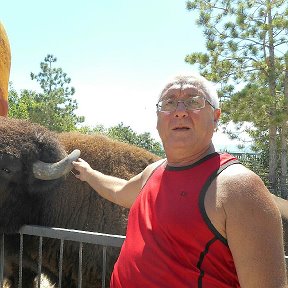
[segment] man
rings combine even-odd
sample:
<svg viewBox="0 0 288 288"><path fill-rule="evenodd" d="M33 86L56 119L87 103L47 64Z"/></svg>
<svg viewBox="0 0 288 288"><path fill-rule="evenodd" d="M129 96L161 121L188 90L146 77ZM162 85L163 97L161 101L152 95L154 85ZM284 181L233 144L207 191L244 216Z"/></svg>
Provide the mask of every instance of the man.
<svg viewBox="0 0 288 288"><path fill-rule="evenodd" d="M270 194L258 176L243 166L231 155L224 153L216 153L211 140L221 113L216 92L212 84L198 74L191 74L174 77L164 88L157 104L157 128L165 150L167 158L149 166L141 173L128 181L105 175L92 169L86 161L80 159L73 164L78 173L76 177L92 186L100 195L117 204L130 208L126 238L115 266L111 280L111 287L131 288L136 287L178 287L229 288L233 287L252 288L274 288L287 287L281 223L280 214Z"/></svg>
<svg viewBox="0 0 288 288"><path fill-rule="evenodd" d="M7 35L3 26L0 21L0 116L7 116L8 112L8 86L10 70L11 60L11 55L9 41Z"/></svg>

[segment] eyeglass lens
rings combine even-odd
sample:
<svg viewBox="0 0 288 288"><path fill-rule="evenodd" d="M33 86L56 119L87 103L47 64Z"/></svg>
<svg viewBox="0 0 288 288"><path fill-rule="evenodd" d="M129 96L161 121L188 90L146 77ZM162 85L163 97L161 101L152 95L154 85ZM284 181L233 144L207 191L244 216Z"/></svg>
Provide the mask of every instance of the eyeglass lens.
<svg viewBox="0 0 288 288"><path fill-rule="evenodd" d="M201 109L205 107L205 98L202 96L193 96L195 97L190 97L186 99L181 100L173 99L167 98L169 99L162 99L164 100L158 102L157 107L158 111L169 111L167 112L175 111L177 108L179 103L183 103L186 109L189 110L194 110Z"/></svg>

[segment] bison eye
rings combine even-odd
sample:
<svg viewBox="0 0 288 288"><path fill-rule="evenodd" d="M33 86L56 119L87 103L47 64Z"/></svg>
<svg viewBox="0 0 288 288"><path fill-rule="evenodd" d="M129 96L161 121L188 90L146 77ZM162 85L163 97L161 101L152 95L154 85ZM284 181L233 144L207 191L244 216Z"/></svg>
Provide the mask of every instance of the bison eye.
<svg viewBox="0 0 288 288"><path fill-rule="evenodd" d="M11 172L10 170L6 168L2 168L1 170L8 174L12 173Z"/></svg>

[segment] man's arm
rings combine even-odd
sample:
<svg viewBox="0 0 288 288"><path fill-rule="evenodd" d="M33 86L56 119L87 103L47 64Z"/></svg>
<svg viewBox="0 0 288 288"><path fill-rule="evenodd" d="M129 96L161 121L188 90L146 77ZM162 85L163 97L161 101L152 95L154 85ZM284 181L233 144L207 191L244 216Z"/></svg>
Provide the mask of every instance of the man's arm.
<svg viewBox="0 0 288 288"><path fill-rule="evenodd" d="M92 169L90 165L85 161L80 158L78 160L73 162L74 168L77 170L78 174L75 174L75 177L81 180L86 182L100 195L104 198L121 206L128 208L130 208L134 202L141 189L146 182L152 172L163 160L153 163L146 167L142 172L128 180L126 180L112 176L106 175L96 170Z"/></svg>
<svg viewBox="0 0 288 288"><path fill-rule="evenodd" d="M283 241L283 234L281 218L279 211L270 193L264 185L261 179L251 171L240 165L234 165L226 169L222 176L222 187L225 191L226 199L223 206L226 214L226 232L228 243L232 253L240 283L241 288L253 288L257 287L266 288L280 288L287 287L286 269L285 264Z"/></svg>

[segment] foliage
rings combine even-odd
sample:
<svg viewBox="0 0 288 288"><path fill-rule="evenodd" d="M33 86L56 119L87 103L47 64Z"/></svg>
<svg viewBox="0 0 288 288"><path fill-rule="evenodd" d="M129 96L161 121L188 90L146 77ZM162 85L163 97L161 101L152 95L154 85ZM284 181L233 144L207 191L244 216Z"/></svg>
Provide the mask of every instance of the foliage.
<svg viewBox="0 0 288 288"><path fill-rule="evenodd" d="M37 75L31 72L30 75L32 80L36 80L40 85L44 93L48 95L54 91L59 90L57 89L62 88L62 93L66 98L73 95L75 91L74 87L69 87L68 84L70 84L71 80L67 75L67 74L63 72L62 68L52 68L52 63L57 62L57 58L50 54L49 54L44 58L44 62L40 62L40 67L41 71ZM69 99L65 99L71 102L76 102Z"/></svg>
<svg viewBox="0 0 288 288"><path fill-rule="evenodd" d="M226 124L232 121L240 126L246 122L252 123L246 132L255 139L255 149L269 149L269 177L272 183L274 182L277 168L277 153L280 154L279 144L285 135L281 132L286 131L288 117L284 102L287 92L284 88L287 84L287 61L288 53L287 48L288 40L287 36L288 26L288 6L287 1L281 0L272 1L266 0L227 0L223 1L215 0L204 1L200 0L187 1L187 9L199 11L197 24L202 27L206 41L206 52L196 52L186 56L185 60L189 63L198 65L202 73L209 79L220 84L219 94L221 98L223 110L222 124Z"/></svg>
<svg viewBox="0 0 288 288"><path fill-rule="evenodd" d="M30 119L29 112L33 109L34 105L33 99L34 99L36 92L25 90L22 91L20 96L14 88L10 85L8 101L9 101L9 107L8 116L13 118L26 119Z"/></svg>
<svg viewBox="0 0 288 288"><path fill-rule="evenodd" d="M75 115L75 111L78 107L76 100L72 98L73 94L75 93L75 89L69 86L71 79L63 72L62 68L53 68L51 63L55 63L58 60L52 55L47 55L42 63L40 63L41 72L36 75L31 72L31 79L40 83L43 93L37 93L32 91L24 90L21 91L20 96L13 88L9 93L9 116L11 117L29 119L33 122L41 124L54 131L69 131L77 129L77 124L84 122L84 117Z"/></svg>
<svg viewBox="0 0 288 288"><path fill-rule="evenodd" d="M284 50L288 42L286 35L288 26L288 9L286 1L261 1L251 0L247 1L239 0L227 0L223 1L213 0L208 1L196 0L187 2L187 10L199 10L199 16L196 23L200 26L204 28L204 35L206 39L206 46L207 52L196 52L189 55L185 59L188 63L195 64L199 64L200 69L210 80L224 84L226 87L222 92L222 96L229 96L233 89L234 83L243 83L243 80L252 83L261 75L266 80L269 75L269 70L272 63L272 56L269 44L278 49L274 51L279 60L275 65L278 70L283 70L284 56ZM233 80L233 85L228 85L230 80Z"/></svg>

